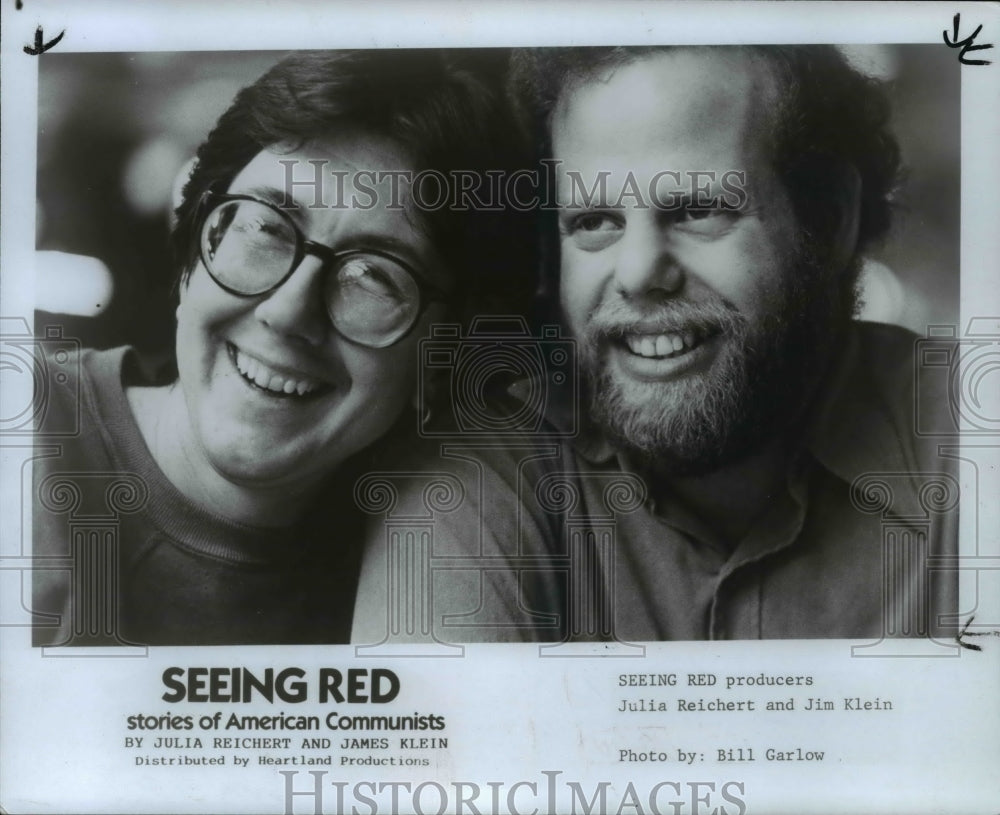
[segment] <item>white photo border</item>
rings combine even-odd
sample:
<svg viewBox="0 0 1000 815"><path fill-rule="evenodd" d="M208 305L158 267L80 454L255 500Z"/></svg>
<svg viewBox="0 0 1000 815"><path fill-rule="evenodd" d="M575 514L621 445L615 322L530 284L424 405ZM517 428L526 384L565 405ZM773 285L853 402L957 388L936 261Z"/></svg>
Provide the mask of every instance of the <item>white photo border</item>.
<svg viewBox="0 0 1000 815"><path fill-rule="evenodd" d="M560 772L560 809L572 803L567 780L590 792L606 780L608 799L623 807L628 783L645 792L657 782L676 782L683 789L681 812L773 813L840 812L994 812L1000 792L1000 636L1000 580L994 564L1000 560L999 439L994 435L965 440L976 453L975 481L963 480L962 555L983 566L962 575L962 610L975 609L976 651L956 646L950 659L853 659L849 641L662 643L646 645L647 669L618 660L539 660L536 645L466 646L463 659L386 661L405 680L408 707L448 716L450 745L425 768L405 768L390 777L415 785L435 780L504 781L503 797L519 782L543 789ZM420 3L216 2L57 2L53 0L4 0L1 51L0 316L30 319L35 300L33 287L39 69L23 48L63 33L60 52L266 50L418 47L825 42L840 44L939 43L960 13L962 37L982 23L978 42L1000 42L1000 9L989 4L600 2ZM329 768L322 805L310 791L309 766L171 768L138 766L123 743L127 714L174 712L162 699L161 671L173 665L277 666L376 666L357 657L352 646L295 647L155 648L136 658L47 659L30 645L30 629L0 621L0 807L6 812L289 812L338 811L337 794L366 779L387 778L371 768ZM814 677L833 694L895 698L897 707L890 718L830 722L802 715L786 726L762 715L744 721L733 715L637 728L616 714L618 675L642 670L699 675L777 670ZM1000 338L1000 206L996 193L1000 174L1000 49L966 54L994 61L990 66L962 66L961 332L974 325L983 337ZM4 615L19 605L10 598L30 555L30 514L21 485L30 484L30 438L0 442L0 552ZM834 758L820 766L697 762L679 767L677 755L710 743L727 750L745 749L761 740L790 752L817 743ZM671 759L664 767L615 762L621 748L652 753L663 742ZM24 392L0 387L4 411L23 402ZM513 800L544 811L527 786ZM277 706L256 705L239 713L264 713ZM425 811L436 811L432 788ZM299 773L290 782L281 769Z"/></svg>

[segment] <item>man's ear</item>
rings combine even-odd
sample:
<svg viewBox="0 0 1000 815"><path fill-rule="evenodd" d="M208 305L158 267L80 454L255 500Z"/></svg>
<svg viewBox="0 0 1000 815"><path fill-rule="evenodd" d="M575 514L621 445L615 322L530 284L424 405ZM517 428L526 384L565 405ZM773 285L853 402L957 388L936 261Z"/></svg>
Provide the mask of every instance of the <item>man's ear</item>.
<svg viewBox="0 0 1000 815"><path fill-rule="evenodd" d="M839 272L844 269L856 253L858 241L862 187L860 175L854 165L848 162L842 162L833 175L833 183L830 191L833 217L830 234L830 259L831 267Z"/></svg>

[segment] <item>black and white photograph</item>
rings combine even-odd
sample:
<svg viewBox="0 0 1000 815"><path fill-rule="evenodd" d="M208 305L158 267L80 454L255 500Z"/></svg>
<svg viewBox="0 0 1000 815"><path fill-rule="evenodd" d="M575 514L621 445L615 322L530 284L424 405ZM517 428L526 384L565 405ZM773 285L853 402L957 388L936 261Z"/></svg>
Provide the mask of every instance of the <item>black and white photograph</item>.
<svg viewBox="0 0 1000 815"><path fill-rule="evenodd" d="M1000 238L997 217L1000 16L992 6L793 3L460 4L193 4L25 3L2 8L2 461L0 806L4 812L559 813L994 812L1000 791L990 768L1000 756L1000 517L996 506L1000 416Z"/></svg>

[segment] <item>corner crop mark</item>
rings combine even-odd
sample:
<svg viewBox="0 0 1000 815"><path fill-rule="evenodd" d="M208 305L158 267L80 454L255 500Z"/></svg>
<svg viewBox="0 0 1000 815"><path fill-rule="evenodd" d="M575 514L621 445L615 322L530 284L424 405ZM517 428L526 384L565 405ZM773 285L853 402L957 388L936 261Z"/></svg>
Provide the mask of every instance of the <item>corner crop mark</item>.
<svg viewBox="0 0 1000 815"><path fill-rule="evenodd" d="M974 44L975 39L983 28L982 24L977 26L971 35L959 41L960 14L956 13L953 18L953 37L949 38L947 29L942 31L944 43L952 49L960 49L959 60L961 64L979 66L990 65L991 61L987 60L967 59L966 54L970 51L993 49L993 44Z"/></svg>
<svg viewBox="0 0 1000 815"><path fill-rule="evenodd" d="M980 637L987 636L1000 637L1000 631L996 630L986 631L967 631L975 619L974 615L970 617L956 637L956 641L962 648L978 652L983 652L982 646L969 642L964 641L964 637Z"/></svg>
<svg viewBox="0 0 1000 815"><path fill-rule="evenodd" d="M37 56L50 50L62 40L65 34L65 29L52 39L47 42L44 41L44 35L42 27L38 26L35 33L34 45L25 45L23 48L24 52L30 56Z"/></svg>

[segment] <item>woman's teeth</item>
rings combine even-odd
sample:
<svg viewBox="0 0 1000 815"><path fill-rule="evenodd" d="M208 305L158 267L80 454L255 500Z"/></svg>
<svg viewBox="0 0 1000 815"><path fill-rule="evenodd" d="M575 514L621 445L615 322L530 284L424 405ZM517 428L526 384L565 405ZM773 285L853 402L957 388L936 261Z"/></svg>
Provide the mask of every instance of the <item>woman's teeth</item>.
<svg viewBox="0 0 1000 815"><path fill-rule="evenodd" d="M648 334L631 334L624 337L625 344L633 354L652 358L678 355L695 347L700 341L693 332L687 331L680 333Z"/></svg>
<svg viewBox="0 0 1000 815"><path fill-rule="evenodd" d="M242 376L264 390L279 394L304 396L318 389L321 383L311 380L294 378L270 368L262 362L236 349L234 355L234 360L237 368Z"/></svg>

